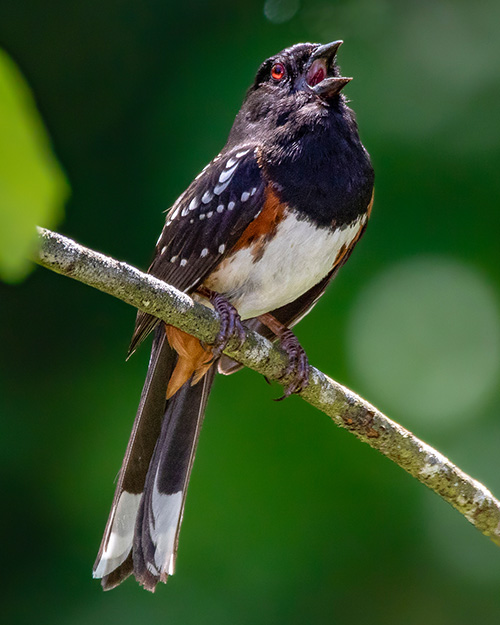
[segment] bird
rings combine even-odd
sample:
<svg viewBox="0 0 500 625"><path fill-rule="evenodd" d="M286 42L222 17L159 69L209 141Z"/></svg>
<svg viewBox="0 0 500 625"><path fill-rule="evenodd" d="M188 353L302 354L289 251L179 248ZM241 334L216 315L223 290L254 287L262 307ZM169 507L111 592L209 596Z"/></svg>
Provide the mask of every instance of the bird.
<svg viewBox="0 0 500 625"><path fill-rule="evenodd" d="M357 122L342 90L352 79L341 75L336 59L341 39L327 44L297 43L262 62L236 116L225 146L170 207L148 272L216 310L222 325L214 345L209 345L139 310L129 352L133 353L148 334L153 333L151 357L134 424L117 483L114 499L93 572L107 591L131 575L150 592L173 575L186 494L208 396L216 373L231 374L242 366L222 353L229 340L235 338L242 343L246 326L281 344L289 357L284 398L307 387L309 371L307 355L291 330L316 304L365 231L373 203L374 173L370 158L359 137Z"/></svg>

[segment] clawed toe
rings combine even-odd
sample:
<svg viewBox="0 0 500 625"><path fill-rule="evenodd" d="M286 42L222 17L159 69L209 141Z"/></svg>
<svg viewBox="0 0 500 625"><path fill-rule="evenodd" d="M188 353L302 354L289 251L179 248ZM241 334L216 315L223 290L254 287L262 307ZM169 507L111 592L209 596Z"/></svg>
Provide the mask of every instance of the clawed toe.
<svg viewBox="0 0 500 625"><path fill-rule="evenodd" d="M220 330L213 345L212 350L214 359L218 358L222 353L230 341L234 338L238 339L237 348L241 347L246 337L246 333L237 310L222 296L214 292L209 298L220 318Z"/></svg>
<svg viewBox="0 0 500 625"><path fill-rule="evenodd" d="M307 387L309 383L309 365L307 355L293 332L289 329L271 313L266 313L258 317L259 321L265 326L270 329L279 340L281 346L288 356L288 364L280 379L291 378L291 380L286 388L282 397L275 400L280 401L295 393L299 393Z"/></svg>
<svg viewBox="0 0 500 625"><path fill-rule="evenodd" d="M289 360L288 365L283 374L282 378L293 376L291 381L285 389L283 396L275 401L281 401L293 394L299 393L307 387L309 383L309 365L307 356L304 350L295 336L290 330L285 330L280 337L281 346L287 353Z"/></svg>

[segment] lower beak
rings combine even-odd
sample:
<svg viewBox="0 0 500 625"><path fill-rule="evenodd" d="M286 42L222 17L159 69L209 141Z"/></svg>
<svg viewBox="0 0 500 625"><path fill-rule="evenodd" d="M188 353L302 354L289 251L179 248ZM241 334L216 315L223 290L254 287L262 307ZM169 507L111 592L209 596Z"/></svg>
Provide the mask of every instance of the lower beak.
<svg viewBox="0 0 500 625"><path fill-rule="evenodd" d="M331 77L325 79L313 87L312 88L315 93L322 99L329 100L333 98L338 95L341 91L352 79L351 77Z"/></svg>
<svg viewBox="0 0 500 625"><path fill-rule="evenodd" d="M325 77L319 82L312 82L309 86L315 94L322 99L327 101L332 99L339 94L346 84L353 79L352 78L327 75L333 72L334 61L339 48L344 41L338 40L318 47L310 58L308 75L315 76L318 68L323 68Z"/></svg>

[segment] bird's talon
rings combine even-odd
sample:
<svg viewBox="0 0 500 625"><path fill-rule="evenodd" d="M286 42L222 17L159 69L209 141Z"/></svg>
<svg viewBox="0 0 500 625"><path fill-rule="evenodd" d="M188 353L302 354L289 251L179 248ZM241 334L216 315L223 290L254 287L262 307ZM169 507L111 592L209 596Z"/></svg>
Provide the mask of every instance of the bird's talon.
<svg viewBox="0 0 500 625"><path fill-rule="evenodd" d="M238 334L239 343L238 344L238 349L242 347L246 339L246 333L245 328L244 328L242 323L240 322L237 328Z"/></svg>
<svg viewBox="0 0 500 625"><path fill-rule="evenodd" d="M238 349L242 345L246 337L246 333L237 310L224 297L214 292L209 298L214 307L215 311L219 314L221 327L219 332L212 347L212 351L214 360L221 356L231 339L238 339Z"/></svg>
<svg viewBox="0 0 500 625"><path fill-rule="evenodd" d="M291 381L285 389L283 396L282 396L275 401L281 401L293 394L299 393L307 387L309 383L309 365L306 353L295 336L290 330L286 330L281 337L281 346L287 353L289 360L288 364L282 376L282 379L293 376Z"/></svg>

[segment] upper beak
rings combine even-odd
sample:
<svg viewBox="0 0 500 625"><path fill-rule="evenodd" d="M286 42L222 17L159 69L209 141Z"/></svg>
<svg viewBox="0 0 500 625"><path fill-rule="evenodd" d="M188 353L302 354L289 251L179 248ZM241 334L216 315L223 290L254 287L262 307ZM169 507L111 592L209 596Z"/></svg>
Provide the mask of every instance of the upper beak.
<svg viewBox="0 0 500 625"><path fill-rule="evenodd" d="M315 52L311 55L310 59L310 63L319 58L327 60L327 67L334 60L337 54L338 50L343 43L343 40L336 40L338 41L331 42L318 47Z"/></svg>
<svg viewBox="0 0 500 625"><path fill-rule="evenodd" d="M353 78L332 76L328 74L333 71L333 64L339 48L344 41L338 40L318 47L309 60L309 68L306 75L306 80L311 89L321 98L328 101L338 95L345 86ZM321 81L317 82L314 79L321 67L323 68L325 76Z"/></svg>

